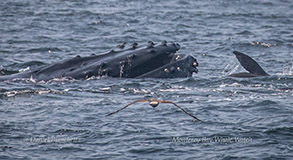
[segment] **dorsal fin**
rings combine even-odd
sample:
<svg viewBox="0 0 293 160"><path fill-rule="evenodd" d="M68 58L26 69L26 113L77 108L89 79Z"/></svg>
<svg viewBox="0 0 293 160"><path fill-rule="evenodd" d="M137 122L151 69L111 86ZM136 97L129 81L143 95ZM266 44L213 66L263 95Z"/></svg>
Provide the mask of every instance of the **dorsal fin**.
<svg viewBox="0 0 293 160"><path fill-rule="evenodd" d="M248 72L249 70L249 73L261 76L269 76L269 74L265 72L257 62L253 59L247 55L246 55L243 53L236 51L233 52L240 63Z"/></svg>

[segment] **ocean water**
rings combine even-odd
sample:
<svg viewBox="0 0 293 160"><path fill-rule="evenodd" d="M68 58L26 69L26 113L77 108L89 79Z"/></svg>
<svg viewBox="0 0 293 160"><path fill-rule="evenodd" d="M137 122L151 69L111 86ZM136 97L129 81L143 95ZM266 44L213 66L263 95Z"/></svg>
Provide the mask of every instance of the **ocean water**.
<svg viewBox="0 0 293 160"><path fill-rule="evenodd" d="M150 40L155 42L174 41L181 45L179 52L195 56L199 63L199 73L189 78L163 79L124 79L103 77L86 80L77 80L55 79L48 82L36 82L32 80L0 82L0 159L145 159L293 159L293 5L292 0L232 0L173 0L165 1L143 0L139 1L127 0L110 0L106 1L96 0L2 0L0 4L0 70L2 75L23 71L78 55L87 56L93 53L100 54L108 51L123 42L132 43L145 43ZM254 58L271 76L245 79L227 77L232 73L244 71L233 54L234 50L243 52ZM155 110L146 103L138 103L110 117L104 116L135 100L153 98L173 101L203 121L197 122L171 104L160 104Z"/></svg>

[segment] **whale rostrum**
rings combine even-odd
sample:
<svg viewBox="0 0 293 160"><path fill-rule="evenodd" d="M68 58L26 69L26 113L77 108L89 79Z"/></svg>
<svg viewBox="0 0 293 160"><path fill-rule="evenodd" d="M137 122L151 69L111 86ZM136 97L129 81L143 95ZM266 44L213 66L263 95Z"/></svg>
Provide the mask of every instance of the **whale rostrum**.
<svg viewBox="0 0 293 160"><path fill-rule="evenodd" d="M140 45L134 42L128 49L125 42L117 46L115 50L111 50L103 54L84 57L78 56L58 62L40 67L30 71L13 74L12 75L0 76L0 80L7 80L19 78L32 78L38 81L42 80L47 81L56 78L70 77L76 79L86 79L95 76L97 77L104 76L126 78L166 78L189 77L195 72L197 73L197 66L198 64L195 58L189 55L180 54L176 55L181 46L177 43L164 41L164 42L156 44L150 41L145 45Z"/></svg>

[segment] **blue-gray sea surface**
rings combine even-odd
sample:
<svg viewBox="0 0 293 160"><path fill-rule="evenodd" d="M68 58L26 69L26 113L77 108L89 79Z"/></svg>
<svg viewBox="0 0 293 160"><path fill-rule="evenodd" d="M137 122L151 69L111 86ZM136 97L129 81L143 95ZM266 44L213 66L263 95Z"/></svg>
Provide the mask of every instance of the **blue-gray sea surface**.
<svg viewBox="0 0 293 160"><path fill-rule="evenodd" d="M124 79L103 77L86 80L55 79L48 82L36 82L32 79L0 82L0 159L151 159L293 159L293 4L291 0L195 0L143 0L139 1L129 0L78 0L0 0L0 62L2 75L23 71L78 55L87 56L93 53L103 54L123 42L130 44L134 42L145 43L150 40L155 42L174 41L181 45L180 53L188 54L196 57L199 63L199 73L190 78L162 79ZM233 54L234 49L243 52L254 58L272 76L246 79L228 77L229 74L244 71ZM193 114L204 122L197 122L174 106L169 104L161 104L153 110L147 103L138 103L110 117L104 116L133 101L146 98L155 98L173 101Z"/></svg>

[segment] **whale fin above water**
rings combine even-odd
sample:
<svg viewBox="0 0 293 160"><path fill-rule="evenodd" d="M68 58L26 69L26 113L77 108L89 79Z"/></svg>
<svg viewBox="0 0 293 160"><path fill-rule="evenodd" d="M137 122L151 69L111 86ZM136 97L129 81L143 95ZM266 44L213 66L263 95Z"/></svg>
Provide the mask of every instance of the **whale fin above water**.
<svg viewBox="0 0 293 160"><path fill-rule="evenodd" d="M247 55L246 55L243 53L236 51L233 52L240 63L249 73L238 73L229 75L229 76L236 77L241 77L243 78L263 76L269 76L269 74L265 72L257 62L253 59Z"/></svg>

